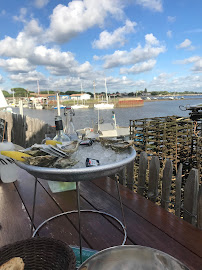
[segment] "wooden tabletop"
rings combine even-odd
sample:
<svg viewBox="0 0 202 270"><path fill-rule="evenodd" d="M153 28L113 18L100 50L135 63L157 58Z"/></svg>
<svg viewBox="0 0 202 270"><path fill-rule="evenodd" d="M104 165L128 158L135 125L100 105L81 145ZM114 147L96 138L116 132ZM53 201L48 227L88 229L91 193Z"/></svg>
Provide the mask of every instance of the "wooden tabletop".
<svg viewBox="0 0 202 270"><path fill-rule="evenodd" d="M202 231L170 213L146 199L124 187L120 185L120 191L124 206L124 211L127 229L127 245L138 245L150 247L160 250L169 254L179 260L191 269L198 270L202 269ZM31 225L30 218L32 212L34 184L34 177L23 170L20 170L20 175L15 183L5 184L0 181L0 246L24 239L29 238ZM82 246L96 250L101 250L108 247L120 245L124 237L122 228L115 220L103 215L92 213L81 213L82 233ZM81 209L94 209L104 211L116 217L122 221L120 205L115 181L108 177L104 178L80 183L81 203ZM40 179L37 187L36 210L34 225L36 227L46 219L62 212L77 209L76 191L69 191L53 194L50 190L47 181ZM79 246L78 225L78 218L77 214L69 214L53 220L42 227L39 232L39 236L44 236L53 237L66 242L67 244Z"/></svg>

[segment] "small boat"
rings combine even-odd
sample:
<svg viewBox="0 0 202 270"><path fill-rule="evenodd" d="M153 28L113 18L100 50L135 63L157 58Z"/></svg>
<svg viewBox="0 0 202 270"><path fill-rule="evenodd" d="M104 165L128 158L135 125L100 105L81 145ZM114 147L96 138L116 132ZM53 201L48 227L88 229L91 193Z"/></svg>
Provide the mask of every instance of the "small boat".
<svg viewBox="0 0 202 270"><path fill-rule="evenodd" d="M113 109L114 108L114 104L105 103L102 103L98 104L94 104L94 108L97 109Z"/></svg>
<svg viewBox="0 0 202 270"><path fill-rule="evenodd" d="M94 104L94 108L97 109L113 109L114 108L114 104L112 103L108 103L107 87L106 82L106 78L105 80L105 86L106 96L106 100L105 104L104 102L96 104Z"/></svg>
<svg viewBox="0 0 202 270"><path fill-rule="evenodd" d="M113 122L111 123L105 123L98 120L98 122L94 127L94 128L87 127L87 128L76 130L77 134L83 138L93 139L102 138L110 138L125 137L129 137L130 133L130 131L129 127L121 127L118 125L116 123L115 113L113 112L112 111L112 116Z"/></svg>
<svg viewBox="0 0 202 270"><path fill-rule="evenodd" d="M43 110L41 109L43 109L43 105L39 103L35 103L37 104L34 104L34 108L37 109Z"/></svg>
<svg viewBox="0 0 202 270"><path fill-rule="evenodd" d="M77 104L72 105L71 108L74 109L88 109L89 107L89 105L87 105L83 104L84 102L83 98L82 100L82 104L79 104L78 103L78 96L77 99ZM83 93L82 82L81 84L81 95Z"/></svg>
<svg viewBox="0 0 202 270"><path fill-rule="evenodd" d="M74 109L88 109L89 107L89 105L79 104L75 104L77 105L72 105L71 108Z"/></svg>

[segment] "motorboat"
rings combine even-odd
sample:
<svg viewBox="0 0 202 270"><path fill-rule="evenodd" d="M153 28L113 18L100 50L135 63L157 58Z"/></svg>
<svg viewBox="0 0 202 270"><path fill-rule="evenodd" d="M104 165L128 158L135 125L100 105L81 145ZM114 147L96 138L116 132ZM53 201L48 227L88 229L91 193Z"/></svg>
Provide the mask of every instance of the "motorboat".
<svg viewBox="0 0 202 270"><path fill-rule="evenodd" d="M94 104L94 108L97 109L113 109L114 108L114 104L110 103L112 104L108 103L102 103L98 104Z"/></svg>
<svg viewBox="0 0 202 270"><path fill-rule="evenodd" d="M113 122L111 123L105 123L102 119L102 121L99 120L99 116L98 118L98 122L93 128L87 127L83 129L76 130L77 134L82 138L92 139L103 138L110 138L115 137L113 138L124 137L129 137L130 133L130 131L129 127L120 127L118 124L117 126L115 114L116 113L112 112L112 116Z"/></svg>
<svg viewBox="0 0 202 270"><path fill-rule="evenodd" d="M106 82L106 78L105 80L105 84L106 98L106 102L98 103L99 104L94 104L94 108L97 109L112 109L114 108L114 104L112 103L108 103L107 87Z"/></svg>
<svg viewBox="0 0 202 270"><path fill-rule="evenodd" d="M76 105L72 105L71 108L74 109L88 109L89 107L89 105L79 104L74 104Z"/></svg>

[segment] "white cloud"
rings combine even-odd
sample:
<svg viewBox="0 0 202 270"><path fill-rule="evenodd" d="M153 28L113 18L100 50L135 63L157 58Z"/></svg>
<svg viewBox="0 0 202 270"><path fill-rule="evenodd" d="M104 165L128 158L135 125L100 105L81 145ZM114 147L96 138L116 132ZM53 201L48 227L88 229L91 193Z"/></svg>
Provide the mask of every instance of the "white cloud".
<svg viewBox="0 0 202 270"><path fill-rule="evenodd" d="M179 91L179 92L183 90L184 91L190 91L191 88L192 90L193 91L200 91L198 90L202 89L202 75L195 75L181 76L177 77L172 74L161 73L151 81L148 84L148 88L152 90L153 91Z"/></svg>
<svg viewBox="0 0 202 270"><path fill-rule="evenodd" d="M197 62L196 60L194 67L193 66L192 71L197 72L202 72L202 56Z"/></svg>
<svg viewBox="0 0 202 270"><path fill-rule="evenodd" d="M168 38L172 38L172 31L170 30L168 30L167 33L166 33Z"/></svg>
<svg viewBox="0 0 202 270"><path fill-rule="evenodd" d="M50 23L50 27L47 31L47 38L51 41L62 43L69 41L73 37L79 33L83 32L92 27L96 25L103 26L106 16L110 14L118 19L122 18L123 14L123 1L119 0L107 1L109 0L85 0L81 1L75 1L69 2L68 6L63 6L65 5L60 4L54 9L52 14L50 17L51 21Z"/></svg>
<svg viewBox="0 0 202 270"><path fill-rule="evenodd" d="M159 43L159 42L155 36L151 33L152 34L146 34L145 36L145 40L147 44L152 45L158 45Z"/></svg>
<svg viewBox="0 0 202 270"><path fill-rule="evenodd" d="M135 31L134 28L137 24L136 22L133 22L129 20L126 20L125 26L117 28L114 32L110 33L107 31L106 30L100 33L99 38L99 40L94 40L93 44L93 48L104 49L105 49L115 46L113 45L123 46L125 43L126 42L125 35L131 33Z"/></svg>
<svg viewBox="0 0 202 270"><path fill-rule="evenodd" d="M26 22L26 19L25 18L27 14L27 9L25 8L21 8L20 11L20 15L18 16L13 16L13 19L17 21L20 21L24 23Z"/></svg>
<svg viewBox="0 0 202 270"><path fill-rule="evenodd" d="M192 44L192 43L189 39L185 39L182 43L176 46L177 49L182 49L193 50L196 48L190 44Z"/></svg>
<svg viewBox="0 0 202 270"><path fill-rule="evenodd" d="M22 32L20 32L17 37L18 38L14 39L10 37L5 37L5 39L0 41L0 54L1 56L19 58L24 58L31 54L33 50L35 43L34 39L33 38L29 38Z"/></svg>
<svg viewBox="0 0 202 270"><path fill-rule="evenodd" d="M35 6L40 9L41 8L42 8L48 4L49 2L49 0L35 0L34 3Z"/></svg>
<svg viewBox="0 0 202 270"><path fill-rule="evenodd" d="M27 37L28 36L34 38L34 37L38 37L43 34L43 28L39 26L39 24L37 20L33 19L27 23L26 24L24 28L25 40Z"/></svg>
<svg viewBox="0 0 202 270"><path fill-rule="evenodd" d="M192 68L191 67L191 71L196 72L194 73L201 72L202 72L202 57L200 56L193 56L191 57L183 60L179 60L174 63L179 64L184 64L182 65L190 64L194 64Z"/></svg>
<svg viewBox="0 0 202 270"><path fill-rule="evenodd" d="M145 8L147 8L153 11L163 12L161 11L163 11L163 7L162 0L137 0L135 1L136 3L137 4L144 7Z"/></svg>
<svg viewBox="0 0 202 270"><path fill-rule="evenodd" d="M165 46L152 46L152 43L158 44L158 40L157 40L150 35L146 38L145 36L146 44L144 48L140 45L138 45L135 49L131 49L131 51L122 51L118 50L113 53L114 54L104 56L103 58L104 62L104 68L107 68L106 69L120 66L131 65L135 65L134 64L146 61L156 58L159 54L165 52L166 49Z"/></svg>
<svg viewBox="0 0 202 270"><path fill-rule="evenodd" d="M120 70L120 74L135 74L144 73L144 72L152 70L156 63L156 60L152 59L149 60L140 64L133 65L131 68L121 68Z"/></svg>
<svg viewBox="0 0 202 270"><path fill-rule="evenodd" d="M168 22L173 23L176 21L176 16L168 16L167 18Z"/></svg>
<svg viewBox="0 0 202 270"><path fill-rule="evenodd" d="M4 9L0 11L0 16L4 16L6 13L6 11Z"/></svg>
<svg viewBox="0 0 202 270"><path fill-rule="evenodd" d="M177 45L177 48L186 48L190 46L191 45L191 41L189 39L185 39L181 44Z"/></svg>
<svg viewBox="0 0 202 270"><path fill-rule="evenodd" d="M30 71L32 72L24 73L14 74L10 75L10 79L15 82L17 83L24 84L28 84L35 85L36 87L35 89L37 90L37 80L41 81L39 82L46 81L46 77L41 73L36 71Z"/></svg>
<svg viewBox="0 0 202 270"><path fill-rule="evenodd" d="M28 61L25 59L11 58L11 59L4 60L6 59L0 59L0 67L4 69L5 71L13 73L25 73L30 71L34 69L36 67L31 65L30 65Z"/></svg>

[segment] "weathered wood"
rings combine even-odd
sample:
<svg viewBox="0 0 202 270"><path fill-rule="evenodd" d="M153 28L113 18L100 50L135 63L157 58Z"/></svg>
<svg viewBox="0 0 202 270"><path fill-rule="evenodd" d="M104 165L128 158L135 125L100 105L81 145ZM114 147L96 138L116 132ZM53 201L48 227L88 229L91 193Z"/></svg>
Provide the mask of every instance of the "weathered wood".
<svg viewBox="0 0 202 270"><path fill-rule="evenodd" d="M182 163L179 164L181 165L179 165L176 177L176 181L175 184L176 182L175 193L175 215L179 217L180 217L181 203L181 192L182 176Z"/></svg>
<svg viewBox="0 0 202 270"><path fill-rule="evenodd" d="M198 202L197 217L197 227L202 230L202 186L201 184L198 194Z"/></svg>
<svg viewBox="0 0 202 270"><path fill-rule="evenodd" d="M131 190L133 190L134 186L134 159L133 161L129 163L126 167L127 173L127 187Z"/></svg>
<svg viewBox="0 0 202 270"><path fill-rule="evenodd" d="M0 112L0 118L5 120L8 124L7 125L7 140L23 147L27 147L32 145L35 143L41 143L41 141L45 138L45 134L51 133L55 133L55 129L39 119L37 119L31 118L27 116L23 116L19 114L14 114L7 112Z"/></svg>
<svg viewBox="0 0 202 270"><path fill-rule="evenodd" d="M186 183L184 189L184 208L183 206L184 213L183 215L184 219L193 225L196 225L197 209L197 202L199 185L198 178L198 170L196 169L192 169L189 174L188 179L187 177Z"/></svg>
<svg viewBox="0 0 202 270"><path fill-rule="evenodd" d="M148 191L147 195L150 201L156 202L156 199L158 195L158 189L159 177L160 165L159 158L155 156L153 156L150 162L149 169L149 180Z"/></svg>
<svg viewBox="0 0 202 270"><path fill-rule="evenodd" d="M10 244L17 241L25 239L30 237L30 224L31 224L28 213L26 211L25 206L21 200L18 193L16 191L15 187L13 183L2 183L0 179L0 247L6 244Z"/></svg>
<svg viewBox="0 0 202 270"><path fill-rule="evenodd" d="M170 201L170 194L172 178L173 169L173 165L171 160L167 159L166 162L165 167L163 171L162 186L161 206L162 207L166 210L168 210L168 208Z"/></svg>
<svg viewBox="0 0 202 270"><path fill-rule="evenodd" d="M138 194L142 195L144 194L146 178L146 173L148 166L148 160L147 153L145 152L141 152L140 154L139 167L138 178L138 182L137 187L138 185L137 192Z"/></svg>

